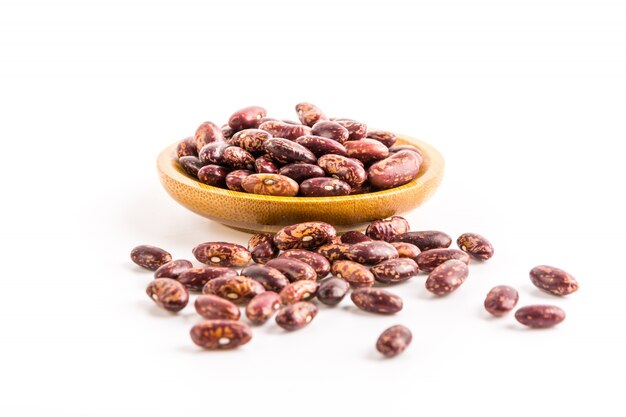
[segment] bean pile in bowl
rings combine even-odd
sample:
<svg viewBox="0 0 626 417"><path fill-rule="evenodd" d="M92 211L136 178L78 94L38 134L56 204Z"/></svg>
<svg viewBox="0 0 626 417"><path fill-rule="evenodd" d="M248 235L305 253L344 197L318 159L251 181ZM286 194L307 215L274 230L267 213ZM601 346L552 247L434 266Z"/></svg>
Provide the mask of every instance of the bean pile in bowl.
<svg viewBox="0 0 626 417"><path fill-rule="evenodd" d="M269 118L265 109L258 106L250 106L237 111L229 119L228 123L221 127L210 121L202 123L197 129L194 136L182 140L176 147L179 165L186 173L204 184L247 193L277 196L323 197L361 194L398 187L408 183L417 177L423 159L418 148L411 145L395 145L396 137L394 133L378 130L368 130L366 124L351 119L329 118L315 105L308 103L298 103L296 109L300 123Z"/></svg>

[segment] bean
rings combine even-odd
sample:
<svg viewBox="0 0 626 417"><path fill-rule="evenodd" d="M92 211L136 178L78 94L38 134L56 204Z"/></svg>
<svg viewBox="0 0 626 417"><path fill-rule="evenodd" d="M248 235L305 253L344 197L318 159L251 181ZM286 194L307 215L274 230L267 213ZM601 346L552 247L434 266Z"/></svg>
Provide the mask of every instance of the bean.
<svg viewBox="0 0 626 417"><path fill-rule="evenodd" d="M406 242L391 242L391 244L397 251L400 258L408 258L413 260L417 262L417 256L421 253L420 249L416 246L410 243Z"/></svg>
<svg viewBox="0 0 626 417"><path fill-rule="evenodd" d="M250 278L243 276L237 276L233 277L224 277L212 279L206 283L202 290L202 294L210 294L218 296L239 304L244 304L248 302L254 297L259 294L265 292L265 288L258 282Z"/></svg>
<svg viewBox="0 0 626 417"><path fill-rule="evenodd" d="M189 298L189 294L183 285L174 279L168 278L159 278L150 282L146 289L147 295L159 306L170 312L177 312L183 309L187 305Z"/></svg>
<svg viewBox="0 0 626 417"><path fill-rule="evenodd" d="M492 257L494 253L494 249L490 242L487 239L480 235L472 233L463 233L457 240L457 244L459 248L474 258L482 261L486 261Z"/></svg>
<svg viewBox="0 0 626 417"><path fill-rule="evenodd" d="M579 284L575 278L564 270L550 266L544 265L533 268L530 272L530 278L532 283L538 288L552 294L562 296L570 294L578 290L579 288Z"/></svg>
<svg viewBox="0 0 626 417"><path fill-rule="evenodd" d="M200 262L212 266L219 266L228 267L232 266L237 267L242 267L249 263L251 256L250 252L244 247L240 245L224 242L206 242L198 245L192 250L194 257Z"/></svg>
<svg viewBox="0 0 626 417"><path fill-rule="evenodd" d="M228 142L233 145L241 148L251 153L259 153L264 151L266 141L272 138L272 135L268 132L258 129L244 129L234 134Z"/></svg>
<svg viewBox="0 0 626 417"><path fill-rule="evenodd" d="M192 268L184 270L177 278L178 281L184 285L190 291L195 291L193 292L201 291L205 284L210 280L222 277L232 277L237 276L237 272L233 269L224 267L204 267L200 268Z"/></svg>
<svg viewBox="0 0 626 417"><path fill-rule="evenodd" d="M226 184L226 177L230 171L222 166L212 164L203 166L197 173L197 177L199 181L205 184L217 187L221 187L223 188Z"/></svg>
<svg viewBox="0 0 626 417"><path fill-rule="evenodd" d="M277 256L279 252L278 248L275 247L273 241L273 234L267 233L252 235L248 243L248 250L251 252L252 260L258 264L263 264Z"/></svg>
<svg viewBox="0 0 626 417"><path fill-rule="evenodd" d="M346 182L351 186L357 186L363 183L367 179L367 175L363 167L353 159L337 155L328 154L320 157L317 163L328 175L339 179Z"/></svg>
<svg viewBox="0 0 626 417"><path fill-rule="evenodd" d="M466 264L469 264L470 258L465 252L457 249L440 248L438 249L433 249L426 251L420 253L417 258L417 263L421 271L429 272L433 270L438 266L449 260L459 260Z"/></svg>
<svg viewBox="0 0 626 417"><path fill-rule="evenodd" d="M155 278L165 278L178 279L181 273L193 267L192 263L190 261L181 259L182 260L173 260L160 266L155 272L154 275Z"/></svg>
<svg viewBox="0 0 626 417"><path fill-rule="evenodd" d="M232 320L210 320L193 326L190 332L190 336L195 344L203 348L211 350L223 350L232 349L243 345L249 342L252 337L252 332L250 328L247 324Z"/></svg>
<svg viewBox="0 0 626 417"><path fill-rule="evenodd" d="M240 316L240 310L234 303L218 296L209 294L197 296L194 305L197 313L205 319L217 319L238 320Z"/></svg>
<svg viewBox="0 0 626 417"><path fill-rule="evenodd" d="M290 331L298 330L308 325L315 317L317 315L318 309L316 305L310 302L305 301L301 301L283 307L279 310L276 316L276 323L283 328Z"/></svg>
<svg viewBox="0 0 626 417"><path fill-rule="evenodd" d="M178 158L186 156L198 156L198 149L194 137L189 137L179 142L176 148L176 153Z"/></svg>
<svg viewBox="0 0 626 417"><path fill-rule="evenodd" d="M199 157L200 161L204 164L210 164L225 165L224 156L225 149L234 146L226 142L214 142L206 145L200 149L199 153Z"/></svg>
<svg viewBox="0 0 626 417"><path fill-rule="evenodd" d="M185 156L180 158L179 159L179 163L183 170L189 175L194 178L197 178L199 169L203 167L204 163L200 161L199 157L191 156Z"/></svg>
<svg viewBox="0 0 626 417"><path fill-rule="evenodd" d="M398 242L405 242L410 243L418 247L422 251L440 248L447 248L451 245L452 239L451 237L443 232L437 231L414 231L404 233L394 238L393 241Z"/></svg>
<svg viewBox="0 0 626 417"><path fill-rule="evenodd" d="M284 164L299 162L314 164L317 162L316 156L309 150L303 146L291 140L276 137L265 142L265 150L272 159Z"/></svg>
<svg viewBox="0 0 626 417"><path fill-rule="evenodd" d="M194 135L194 139L196 144L197 149L199 150L207 144L215 142L224 142L224 136L221 128L213 122L208 121L201 124L197 129Z"/></svg>
<svg viewBox="0 0 626 417"><path fill-rule="evenodd" d="M349 157L357 159L365 164L369 164L383 159L389 157L389 151L387 147L377 140L364 138L366 139L362 139L353 141L351 140L344 143L345 148Z"/></svg>
<svg viewBox="0 0 626 417"><path fill-rule="evenodd" d="M325 173L319 166L311 164L305 163L293 163L284 166L280 168L279 173L290 178L299 183L311 178L324 177Z"/></svg>
<svg viewBox="0 0 626 417"><path fill-rule="evenodd" d="M279 121L278 119L265 116L267 117L263 117L256 122L255 127L255 128L259 128L262 123L269 121Z"/></svg>
<svg viewBox="0 0 626 417"><path fill-rule="evenodd" d="M288 305L296 302L309 300L315 297L317 291L319 286L318 282L307 280L300 281L296 281L288 285L282 289L279 295L283 305Z"/></svg>
<svg viewBox="0 0 626 417"><path fill-rule="evenodd" d="M228 124L226 124L221 126L222 133L224 137L225 140L228 140L237 132L231 128Z"/></svg>
<svg viewBox="0 0 626 417"><path fill-rule="evenodd" d="M313 126L311 132L312 135L328 138L336 141L342 144L348 140L350 133L347 129L340 124L334 121L320 121Z"/></svg>
<svg viewBox="0 0 626 417"><path fill-rule="evenodd" d="M236 170L227 174L225 181L227 188L233 191L245 192L241 184L243 180L250 175L254 173L249 170Z"/></svg>
<svg viewBox="0 0 626 417"><path fill-rule="evenodd" d="M390 156L371 165L368 171L369 182L376 188L383 189L394 188L408 183L418 176L421 161L415 153L410 151L401 151L390 155Z"/></svg>
<svg viewBox="0 0 626 417"><path fill-rule="evenodd" d="M372 192L372 188L370 184L366 181L360 185L354 186L353 185L350 195L353 195L364 194Z"/></svg>
<svg viewBox="0 0 626 417"><path fill-rule="evenodd" d="M314 281L318 278L316 272L313 267L297 259L279 257L271 260L266 263L267 266L277 269L291 282L302 280L310 280Z"/></svg>
<svg viewBox="0 0 626 417"><path fill-rule="evenodd" d="M280 254L279 258L287 258L296 259L304 262L309 265L315 270L318 279L324 278L330 271L330 262L326 258L319 254L308 250L300 249L291 249Z"/></svg>
<svg viewBox="0 0 626 417"><path fill-rule="evenodd" d="M263 265L254 264L245 268L241 271L241 275L251 278L260 283L267 291L280 292L285 286L289 284L289 281L282 272L274 268Z"/></svg>
<svg viewBox="0 0 626 417"><path fill-rule="evenodd" d="M374 275L370 272L368 268L356 262L345 260L338 260L333 263L331 267L331 272L334 276L346 280L351 286L356 288L365 287L371 287L375 281Z"/></svg>
<svg viewBox="0 0 626 417"><path fill-rule="evenodd" d="M530 305L518 309L515 313L516 320L522 324L532 328L547 328L552 327L562 322L566 316L564 311L559 307L551 305Z"/></svg>
<svg viewBox="0 0 626 417"><path fill-rule="evenodd" d="M397 295L385 290L377 288L357 288L351 294L351 299L356 306L364 311L381 314L393 314L402 310L403 306L402 298Z"/></svg>
<svg viewBox="0 0 626 417"><path fill-rule="evenodd" d="M256 194L278 196L296 196L299 190L299 186L297 182L288 177L278 174L266 173L268 174L251 174L242 181L242 186L246 192Z"/></svg>
<svg viewBox="0 0 626 417"><path fill-rule="evenodd" d="M322 281L318 287L317 296L318 300L324 304L331 306L339 304L343 299L350 289L350 285L346 280L339 278L332 277Z"/></svg>
<svg viewBox="0 0 626 417"><path fill-rule="evenodd" d="M229 119L228 124L233 130L237 132L244 129L254 128L256 125L258 120L266 116L267 112L263 107L257 106L250 106L239 110L231 115Z"/></svg>
<svg viewBox="0 0 626 417"><path fill-rule="evenodd" d="M342 126L348 130L349 134L349 140L357 140L365 138L367 133L367 128L366 124L350 119L341 118L343 119L335 119L334 121Z"/></svg>
<svg viewBox="0 0 626 417"><path fill-rule="evenodd" d="M341 196L349 195L351 193L352 189L348 183L336 178L319 177L317 178L312 178L304 180L300 185L300 195L307 197L318 197Z"/></svg>
<svg viewBox="0 0 626 417"><path fill-rule="evenodd" d="M322 222L305 222L287 226L279 230L274 236L274 243L280 250L297 249L312 249L320 246L328 242L336 236L336 230L332 225Z"/></svg>
<svg viewBox="0 0 626 417"><path fill-rule="evenodd" d="M420 149L415 146L407 144L403 144L405 145L398 145L390 146L389 149L390 153L395 153L406 150L414 152L419 156L420 164L423 162L423 157L422 157Z"/></svg>
<svg viewBox="0 0 626 417"><path fill-rule="evenodd" d="M385 330L379 337L376 344L376 349L386 357L393 357L403 352L410 344L412 340L412 334L408 328L401 325L395 325Z"/></svg>
<svg viewBox="0 0 626 417"><path fill-rule="evenodd" d="M419 270L417 264L412 259L406 258L398 258L384 261L374 266L370 269L377 281L383 283L397 283L405 281L417 275Z"/></svg>
<svg viewBox="0 0 626 417"><path fill-rule="evenodd" d="M301 136L311 134L311 128L307 126L303 125L298 125L287 123L280 121L267 121L258 126L259 129L264 130L270 133L275 138L282 138L290 140L294 140Z"/></svg>
<svg viewBox="0 0 626 417"><path fill-rule="evenodd" d="M255 160L253 156L248 152L240 147L235 146L231 146L225 149L222 156L224 164L234 169L238 169L253 170L255 167Z"/></svg>
<svg viewBox="0 0 626 417"><path fill-rule="evenodd" d="M327 119L326 115L316 106L310 103L303 102L296 105L296 111L298 115L300 122L304 125L311 126L315 125L318 121Z"/></svg>
<svg viewBox="0 0 626 417"><path fill-rule="evenodd" d="M275 292L267 291L254 297L247 305L245 310L247 318L254 324L258 325L266 322L281 306L280 296Z"/></svg>
<svg viewBox="0 0 626 417"><path fill-rule="evenodd" d="M456 290L464 282L468 275L469 271L467 264L457 259L451 259L442 263L431 271L425 284L427 290L439 296L446 295Z"/></svg>
<svg viewBox="0 0 626 417"><path fill-rule="evenodd" d="M388 148L394 145L397 139L396 135L391 132L380 130L368 130L366 136L367 137L378 141L385 145Z"/></svg>
<svg viewBox="0 0 626 417"><path fill-rule="evenodd" d="M491 314L497 317L504 315L514 308L517 304L519 297L517 290L512 287L504 285L493 287L488 293L484 302L485 309Z"/></svg>
<svg viewBox="0 0 626 417"><path fill-rule="evenodd" d="M347 259L356 262L363 264L377 264L380 262L391 259L397 258L398 256L397 250L389 243L382 241L370 241L368 242L363 242L352 245L346 255Z"/></svg>
<svg viewBox="0 0 626 417"><path fill-rule="evenodd" d="M316 249L316 253L318 253L326 258L331 263L338 260L347 260L346 255L349 250L350 245L342 243L329 243L324 245L323 245Z"/></svg>
<svg viewBox="0 0 626 417"><path fill-rule="evenodd" d="M398 216L393 216L387 219L375 220L369 224L365 232L368 237L375 240L382 240L387 242L391 242L399 236L408 232L410 228L408 221L402 217Z"/></svg>
<svg viewBox="0 0 626 417"><path fill-rule="evenodd" d="M296 139L295 142L303 146L311 151L318 158L326 154L334 154L348 157L346 148L339 142L333 139L321 136L309 135L305 135Z"/></svg>
<svg viewBox="0 0 626 417"><path fill-rule="evenodd" d="M268 155L263 155L255 160L255 165L254 163L256 173L275 173L273 174L279 173L279 169L277 166Z"/></svg>
<svg viewBox="0 0 626 417"><path fill-rule="evenodd" d="M348 244L352 244L364 242L371 241L372 239L363 233L358 231L349 231L345 233L340 237L342 243Z"/></svg>
<svg viewBox="0 0 626 417"><path fill-rule="evenodd" d="M132 249L130 256L132 261L136 264L142 267L153 271L157 269L162 265L172 260L172 257L170 253L158 247L147 245L141 245Z"/></svg>

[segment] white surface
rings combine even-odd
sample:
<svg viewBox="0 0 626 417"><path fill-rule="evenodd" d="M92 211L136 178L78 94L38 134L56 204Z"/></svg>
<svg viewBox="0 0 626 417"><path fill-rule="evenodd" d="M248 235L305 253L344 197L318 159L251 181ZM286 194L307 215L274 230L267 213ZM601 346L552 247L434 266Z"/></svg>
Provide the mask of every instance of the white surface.
<svg viewBox="0 0 626 417"><path fill-rule="evenodd" d="M625 141L626 5L621 1L525 1L314 2L125 2L19 1L0 4L0 67L3 211L0 233L2 292L0 307L0 405L3 415L227 415L530 415L567 414L624 415L624 331L626 279L623 259L624 213L624 154L617 148ZM288 335L271 324L255 329L252 342L235 352L200 352L189 340L188 330L198 319L189 307L177 317L161 313L143 293L152 276L134 266L127 257L132 246L146 242L169 249L176 258L189 258L192 246L208 239L246 243L248 236L196 216L174 203L159 186L154 159L162 147L189 134L206 118L222 124L235 109L252 104L265 105L272 115L295 119L293 106L304 99L318 104L332 115L350 117L426 139L441 150L448 164L444 182L432 200L408 216L414 229L441 229L455 236L469 230L490 237L497 251L491 262L472 266L470 278L455 294L435 300L424 290L422 276L393 289L405 299L405 309L392 318L356 312L347 298L338 309L323 308L309 328ZM567 321L549 331L525 331L511 316L492 320L481 308L485 293L495 284L512 284L520 290L520 304L553 303L567 310ZM564 299L541 294L528 281L529 268L544 263L562 267L580 279L581 291ZM380 331L397 322L411 327L415 339L405 354L393 360L381 360L373 346Z"/></svg>

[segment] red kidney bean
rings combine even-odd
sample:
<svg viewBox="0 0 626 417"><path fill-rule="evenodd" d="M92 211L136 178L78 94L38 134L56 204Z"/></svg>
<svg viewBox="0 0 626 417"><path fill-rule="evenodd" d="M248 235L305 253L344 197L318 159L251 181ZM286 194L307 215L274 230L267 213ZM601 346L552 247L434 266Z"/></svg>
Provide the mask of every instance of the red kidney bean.
<svg viewBox="0 0 626 417"><path fill-rule="evenodd" d="M288 177L278 174L266 173L268 174L251 174L242 181L242 186L246 192L254 194L291 197L297 195L299 190L299 186L297 182Z"/></svg>
<svg viewBox="0 0 626 417"><path fill-rule="evenodd" d="M420 249L416 246L410 243L406 242L391 242L391 244L397 251L400 258L407 258L411 259L417 263L417 256L421 253Z"/></svg>
<svg viewBox="0 0 626 417"><path fill-rule="evenodd" d="M431 271L425 285L427 290L439 296L446 295L456 290L464 282L468 275L469 271L467 264L461 261L455 259L451 259L442 263Z"/></svg>
<svg viewBox="0 0 626 417"><path fill-rule="evenodd" d="M196 298L194 305L197 313L205 319L219 319L238 320L240 316L240 310L235 304L223 298L217 296L215 295L208 294L204 295L201 295Z"/></svg>
<svg viewBox="0 0 626 417"><path fill-rule="evenodd" d="M488 293L484 302L485 309L491 314L498 317L507 313L513 309L517 304L519 297L517 290L512 287L504 285L493 287Z"/></svg>
<svg viewBox="0 0 626 417"><path fill-rule="evenodd" d="M236 170L227 174L225 181L227 188L233 191L245 192L241 184L243 180L254 172L247 170Z"/></svg>
<svg viewBox="0 0 626 417"><path fill-rule="evenodd" d="M322 281L318 287L317 296L318 300L324 304L331 306L339 304L343 299L350 289L350 285L346 280L339 278L332 277Z"/></svg>
<svg viewBox="0 0 626 417"><path fill-rule="evenodd" d="M311 134L311 128L307 126L302 125L298 125L287 123L280 121L267 121L263 123L257 128L267 131L275 138L284 138L292 141L298 138L298 137Z"/></svg>
<svg viewBox="0 0 626 417"><path fill-rule="evenodd" d="M266 141L272 138L272 135L268 132L258 129L245 129L234 134L228 142L233 145L241 148L251 153L259 153L264 151Z"/></svg>
<svg viewBox="0 0 626 417"><path fill-rule="evenodd" d="M392 216L391 218L376 220L369 224L366 230L366 235L372 239L377 240L382 240L388 242L392 241L399 236L408 232L410 228L408 221L402 217L398 216Z"/></svg>
<svg viewBox="0 0 626 417"><path fill-rule="evenodd" d="M147 295L160 307L171 312L177 312L183 309L187 305L189 298L188 292L182 284L175 280L170 278L159 278L150 282L146 289Z"/></svg>
<svg viewBox="0 0 626 417"><path fill-rule="evenodd" d="M224 157L223 157L225 149L234 146L226 142L214 142L206 145L200 149L199 153L199 157L200 161L204 164L212 164L221 165L225 164Z"/></svg>
<svg viewBox="0 0 626 417"><path fill-rule="evenodd" d="M319 177L304 180L300 185L300 195L306 197L318 197L341 196L349 195L352 189L349 184L337 178Z"/></svg>
<svg viewBox="0 0 626 417"><path fill-rule="evenodd" d="M579 289L579 284L575 278L564 270L550 266L544 265L533 268L530 272L530 278L533 284L538 288L549 293L560 296L571 294Z"/></svg>
<svg viewBox="0 0 626 417"><path fill-rule="evenodd" d="M373 162L381 160L389 156L389 151L387 147L379 141L373 139L369 139L362 139L353 141L351 140L344 143L344 145L349 157L359 160L365 164L369 164Z"/></svg>
<svg viewBox="0 0 626 417"><path fill-rule="evenodd" d="M194 137L188 137L179 142L176 148L176 153L178 158L186 156L198 156L198 149Z"/></svg>
<svg viewBox="0 0 626 417"><path fill-rule="evenodd" d="M418 176L421 161L415 153L410 151L401 151L390 155L390 156L371 165L367 172L369 181L374 187L381 189L395 188L408 183Z"/></svg>
<svg viewBox="0 0 626 417"><path fill-rule="evenodd" d="M179 163L182 169L189 175L194 178L197 178L199 169L205 165L200 160L200 159L194 156L185 156L180 158L179 159Z"/></svg>
<svg viewBox="0 0 626 417"><path fill-rule="evenodd" d="M308 126L312 126L319 121L327 119L326 115L316 106L310 103L303 102L296 105L296 110L299 119L301 123Z"/></svg>
<svg viewBox="0 0 626 417"><path fill-rule="evenodd" d="M560 307L549 305L530 305L518 309L515 313L516 320L522 324L532 328L547 328L552 327L562 322L566 316L564 311Z"/></svg>
<svg viewBox="0 0 626 417"><path fill-rule="evenodd" d="M189 260L173 260L167 263L162 265L155 271L154 276L156 278L167 278L176 279L185 271L193 267L192 263Z"/></svg>
<svg viewBox="0 0 626 417"><path fill-rule="evenodd" d="M233 269L224 267L204 267L202 268L192 268L184 270L176 279L186 287L190 291L201 291L205 284L210 280L223 277L232 277L237 276L237 272Z"/></svg>
<svg viewBox="0 0 626 417"><path fill-rule="evenodd" d="M222 142L225 140L222 131L220 127L214 123L208 121L201 124L197 129L195 133L194 138L196 145L197 149L199 150L204 146L209 143L218 142Z"/></svg>
<svg viewBox="0 0 626 417"><path fill-rule="evenodd" d="M299 183L305 180L312 178L320 177L324 177L325 173L319 166L311 164L305 163L293 163L284 166L280 168L279 173L290 178Z"/></svg>
<svg viewBox="0 0 626 417"><path fill-rule="evenodd" d="M248 152L241 148L236 146L231 146L223 150L223 155L222 155L224 164L234 169L238 169L253 170L255 167L255 160L253 156Z"/></svg>
<svg viewBox="0 0 626 417"><path fill-rule="evenodd" d="M171 261L172 257L170 253L160 248L148 245L141 245L132 249L130 256L132 261L136 264L144 268L152 271L157 270L162 265Z"/></svg>
<svg viewBox="0 0 626 417"><path fill-rule="evenodd" d="M266 266L274 268L278 270L291 282L302 280L310 280L315 281L317 278L317 274L313 267L297 259L278 257L267 262Z"/></svg>
<svg viewBox="0 0 626 417"><path fill-rule="evenodd" d="M352 244L364 242L371 241L372 239L363 233L358 231L349 231L345 233L340 237L342 243L348 244Z"/></svg>
<svg viewBox="0 0 626 417"><path fill-rule="evenodd" d="M371 241L367 242L363 242L351 245L350 249L346 255L349 260L363 264L375 264L387 260L397 258L398 254L395 248L389 243L382 241Z"/></svg>
<svg viewBox="0 0 626 417"><path fill-rule="evenodd" d="M410 243L418 247L422 251L440 248L447 248L451 245L452 239L449 235L439 231L414 231L410 232L404 233L394 238L393 241L398 242L405 242Z"/></svg>
<svg viewBox="0 0 626 417"><path fill-rule="evenodd" d="M389 148L394 145L397 139L396 135L391 132L379 130L368 130L366 137L376 140L380 142Z"/></svg>
<svg viewBox="0 0 626 417"><path fill-rule="evenodd" d="M193 342L200 347L211 350L222 350L233 349L249 342L252 337L252 332L250 328L247 324L232 320L209 320L191 327L190 335Z"/></svg>
<svg viewBox="0 0 626 417"><path fill-rule="evenodd" d="M356 288L365 287L371 287L375 281L374 275L370 272L368 268L356 262L345 260L338 260L333 263L331 267L331 272L334 276L346 280L351 286Z"/></svg>
<svg viewBox="0 0 626 417"><path fill-rule="evenodd" d="M390 259L377 264L370 269L377 281L383 283L396 283L405 281L417 275L419 271L418 266L412 259L406 258L398 258L396 259Z"/></svg>
<svg viewBox="0 0 626 417"><path fill-rule="evenodd" d="M356 306L365 311L380 314L393 314L402 310L403 306L403 300L397 295L385 290L377 288L366 288L368 287L355 289L351 294L351 299Z"/></svg>
<svg viewBox="0 0 626 417"><path fill-rule="evenodd" d="M320 246L328 242L336 236L336 230L332 225L322 222L305 222L287 226L279 230L274 236L274 243L280 250L297 249L312 249Z"/></svg>
<svg viewBox="0 0 626 417"><path fill-rule="evenodd" d="M252 323L257 325L265 323L281 306L280 296L276 293L271 291L267 291L256 296L247 304L245 312L247 317Z"/></svg>
<svg viewBox="0 0 626 417"><path fill-rule="evenodd" d="M316 305L310 302L304 301L300 301L281 308L276 315L276 323L283 328L290 331L298 330L308 325L315 317L317 315L318 309Z"/></svg>
<svg viewBox="0 0 626 417"><path fill-rule="evenodd" d="M269 140L265 142L265 149L267 153L272 159L284 164L299 162L313 164L317 163L317 159L311 151L299 144L290 140L277 137Z"/></svg>
<svg viewBox="0 0 626 417"><path fill-rule="evenodd" d="M339 179L346 182L351 186L357 186L363 183L367 179L367 175L363 167L355 161L357 160L337 155L328 154L320 157L317 163L328 175Z"/></svg>
<svg viewBox="0 0 626 417"><path fill-rule="evenodd" d="M258 120L259 120L267 115L267 111L263 107L257 106L250 106L239 110L232 115L229 119L228 124L234 131L239 131L245 129L254 128Z"/></svg>
<svg viewBox="0 0 626 417"><path fill-rule="evenodd" d="M309 135L305 135L296 139L295 142L303 146L311 151L318 158L326 154L334 154L348 157L346 148L339 142L333 139L321 136Z"/></svg>
<svg viewBox="0 0 626 417"><path fill-rule="evenodd" d="M401 325L395 325L385 330L379 337L376 344L376 349L386 357L393 357L403 352L410 344L412 340L412 334L409 329Z"/></svg>
<svg viewBox="0 0 626 417"><path fill-rule="evenodd" d="M333 120L338 123L347 129L349 133L349 140L357 140L365 138L367 133L367 128L366 124L360 122L354 121L356 120L342 118Z"/></svg>
<svg viewBox="0 0 626 417"><path fill-rule="evenodd" d="M307 280L303 280L299 281L296 281L283 288L279 294L282 304L287 305L292 304L296 302L309 300L315 297L317 291L319 286L318 282Z"/></svg>
<svg viewBox="0 0 626 417"><path fill-rule="evenodd" d="M241 275L251 278L260 283L267 291L280 292L285 286L289 284L289 281L282 272L274 268L263 265L254 264L245 268L241 271Z"/></svg>
<svg viewBox="0 0 626 417"><path fill-rule="evenodd" d="M457 244L459 248L474 258L482 261L486 261L492 257L494 253L494 249L490 242L487 239L480 235L472 233L463 233L457 240Z"/></svg>
<svg viewBox="0 0 626 417"><path fill-rule="evenodd" d="M348 140L350 133L347 129L340 124L334 121L320 121L313 126L311 132L312 135L328 138L336 141L342 144Z"/></svg>
<svg viewBox="0 0 626 417"><path fill-rule="evenodd" d="M206 242L198 245L193 249L192 253L199 262L212 266L235 267L241 267L247 265L251 258L251 254L245 247L236 244L224 242Z"/></svg>
<svg viewBox="0 0 626 417"><path fill-rule="evenodd" d="M263 264L277 256L279 252L278 248L275 247L273 243L273 234L267 233L252 235L248 243L248 249L251 253L253 261L259 264Z"/></svg>
<svg viewBox="0 0 626 417"><path fill-rule="evenodd" d="M287 258L296 259L306 263L312 267L316 272L318 280L324 278L330 271L330 262L326 258L319 254L308 250L302 249L291 249L280 254L279 258Z"/></svg>
<svg viewBox="0 0 626 417"><path fill-rule="evenodd" d="M230 170L218 165L205 165L198 171L197 176L198 180L203 183L209 185L223 188L226 184L226 177Z"/></svg>
<svg viewBox="0 0 626 417"><path fill-rule="evenodd" d="M239 304L244 304L248 302L254 297L259 294L265 292L265 288L257 281L244 276L237 276L233 277L224 277L212 279L206 283L202 290L202 294L213 294Z"/></svg>
<svg viewBox="0 0 626 417"><path fill-rule="evenodd" d="M256 173L279 173L279 169L277 166L268 155L263 155L255 160L255 169Z"/></svg>

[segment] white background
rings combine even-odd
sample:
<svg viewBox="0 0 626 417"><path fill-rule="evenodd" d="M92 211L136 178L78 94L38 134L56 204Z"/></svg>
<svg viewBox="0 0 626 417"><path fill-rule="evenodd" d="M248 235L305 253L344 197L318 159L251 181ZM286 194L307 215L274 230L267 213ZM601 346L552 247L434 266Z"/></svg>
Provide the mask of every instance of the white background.
<svg viewBox="0 0 626 417"><path fill-rule="evenodd" d="M5 416L218 415L542 415L624 415L626 286L624 255L624 153L626 101L626 3L620 0L304 2L254 1L48 1L4 0L0 6L0 139L3 143L0 291L0 408ZM201 241L224 240L245 243L249 237L194 215L172 201L159 186L154 161L161 148L189 134L205 119L222 124L235 109L252 104L264 105L273 116L295 119L294 105L301 100L316 103L330 115L350 117L421 138L435 145L445 156L448 167L441 188L428 203L408 215L414 229L441 229L454 236L470 230L489 236L497 251L491 262L472 266L470 279L455 294L435 300L423 288L423 275L393 289L405 299L405 310L390 318L358 312L347 299L336 309L323 308L308 328L288 335L272 323L256 329L252 342L235 352L202 352L191 343L187 331L198 319L190 307L176 317L159 311L143 293L152 275L134 266L127 255L134 245L148 243L168 248L176 258L190 258L190 249ZM496 284L512 284L520 290L520 304L553 303L566 309L568 319L559 327L545 331L525 330L511 316L493 320L481 309L485 293ZM529 283L528 269L543 263L563 267L579 279L581 291L564 299L542 294ZM402 356L382 361L373 346L381 330L399 322L411 327L415 341Z"/></svg>

